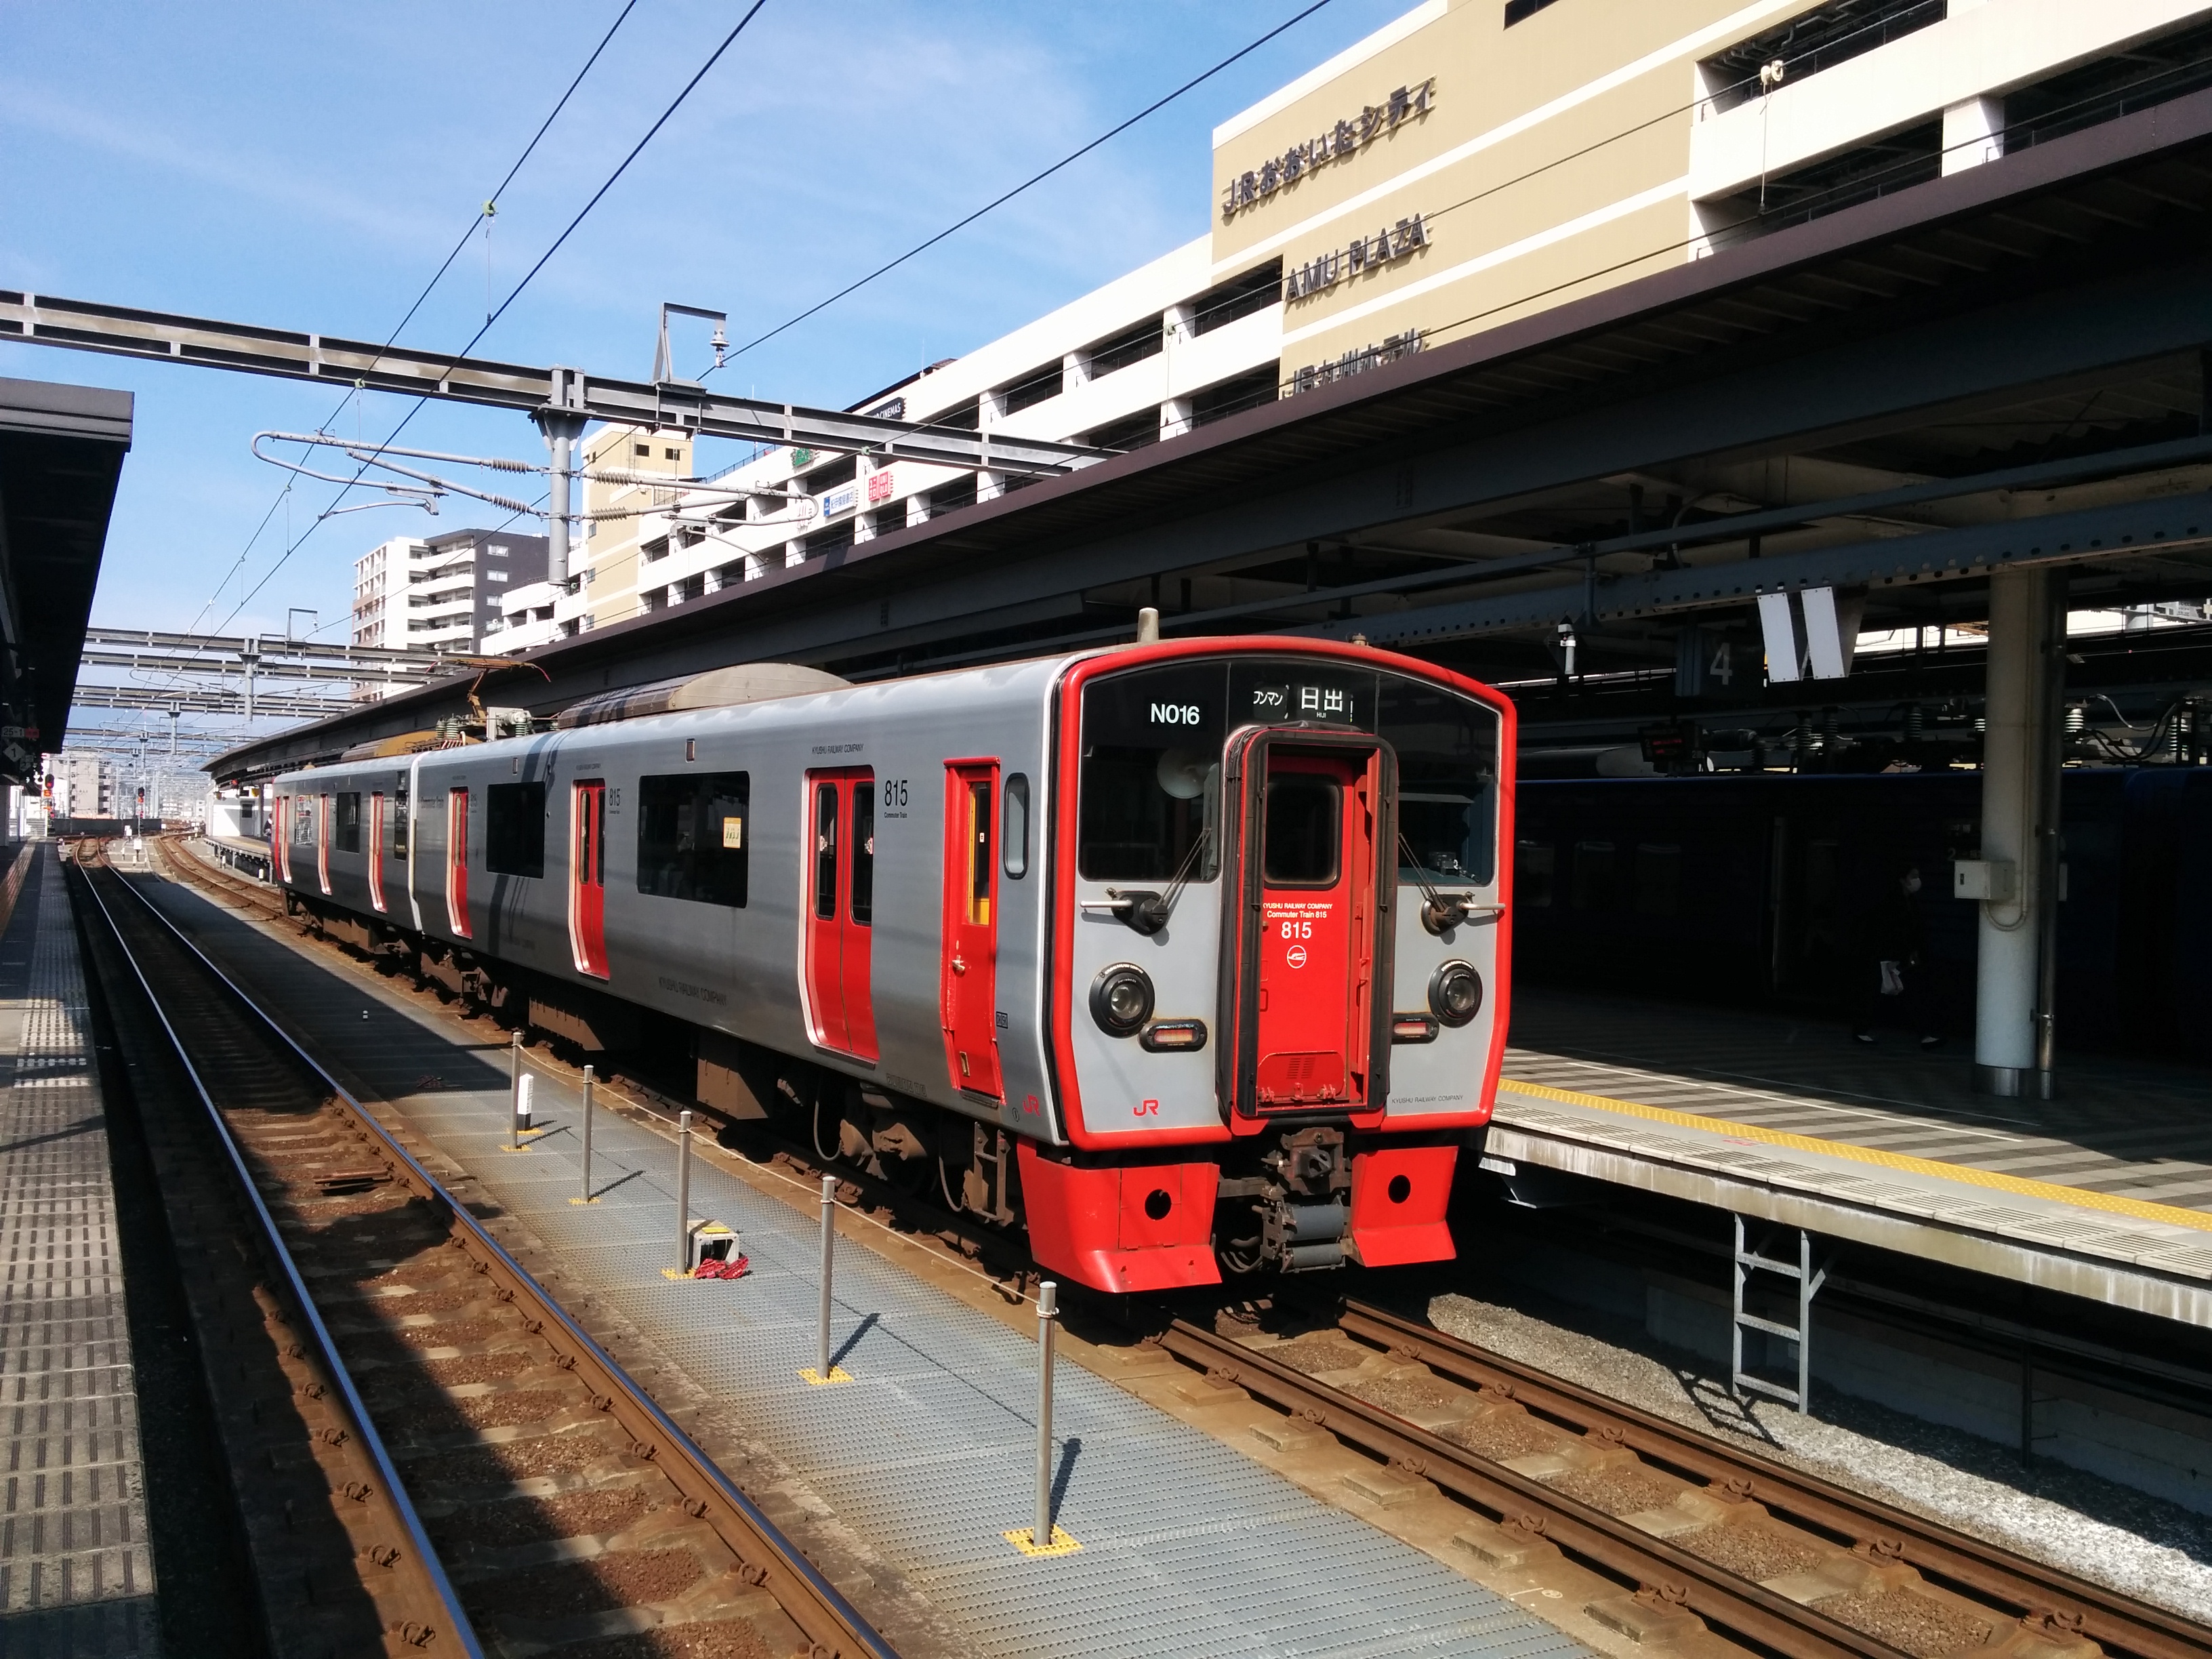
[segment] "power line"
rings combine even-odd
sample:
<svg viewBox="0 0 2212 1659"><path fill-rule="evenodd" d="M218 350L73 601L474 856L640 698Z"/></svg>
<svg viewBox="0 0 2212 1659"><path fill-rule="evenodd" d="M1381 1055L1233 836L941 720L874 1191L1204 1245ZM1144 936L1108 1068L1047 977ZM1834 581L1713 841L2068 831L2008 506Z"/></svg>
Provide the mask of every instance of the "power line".
<svg viewBox="0 0 2212 1659"><path fill-rule="evenodd" d="M1304 9L1129 118L973 212L807 309L728 353L720 367L792 328L908 261L1060 171L1261 47L1329 3L1331 0L1315 0Z"/></svg>
<svg viewBox="0 0 2212 1659"><path fill-rule="evenodd" d="M626 0L626 3L497 186L486 199L484 207L494 209L635 8L638 0ZM487 215L482 208L380 347L377 359L393 344L451 268ZM222 588L246 559L293 486L289 480L264 518L192 623L194 627L218 599ZM346 399L343 399L323 424L326 427L343 411Z"/></svg>
<svg viewBox="0 0 2212 1659"><path fill-rule="evenodd" d="M766 0L757 0L560 234L465 345L450 359L458 364L481 341L677 111L766 3ZM373 463L374 455L396 440L429 399L425 394L416 402L332 500L254 586L214 630L220 633L260 591L324 521Z"/></svg>

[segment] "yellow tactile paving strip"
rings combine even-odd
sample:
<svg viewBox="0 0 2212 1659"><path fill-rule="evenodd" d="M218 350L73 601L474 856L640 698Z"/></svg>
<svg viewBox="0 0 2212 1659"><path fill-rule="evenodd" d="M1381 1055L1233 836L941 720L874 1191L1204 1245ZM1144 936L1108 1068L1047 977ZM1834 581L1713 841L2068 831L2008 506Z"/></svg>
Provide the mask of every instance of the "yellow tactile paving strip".
<svg viewBox="0 0 2212 1659"><path fill-rule="evenodd" d="M2212 1213L2021 1177L1993 1171L1610 1097L1502 1078L1499 1086L1526 1096L1728 1137L2001 1191L2018 1195L2212 1233Z"/></svg>

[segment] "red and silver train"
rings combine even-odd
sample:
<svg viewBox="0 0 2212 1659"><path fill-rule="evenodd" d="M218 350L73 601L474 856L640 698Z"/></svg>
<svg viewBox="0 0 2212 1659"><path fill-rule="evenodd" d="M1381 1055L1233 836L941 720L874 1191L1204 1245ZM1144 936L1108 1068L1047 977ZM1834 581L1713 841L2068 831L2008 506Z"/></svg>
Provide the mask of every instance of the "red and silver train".
<svg viewBox="0 0 2212 1659"><path fill-rule="evenodd" d="M1362 647L1259 637L1142 645L859 686L773 665L719 672L702 708L636 715L686 696L601 698L544 734L308 769L280 779L270 827L289 902L360 944L413 954L418 971L589 1047L686 1045L701 1100L731 1118L775 1117L833 1154L1028 1235L1043 1267L1104 1291L1218 1283L1223 1273L1449 1259L1445 1212L1459 1145L1490 1115L1507 1028L1514 709L1501 694L1428 665Z"/></svg>

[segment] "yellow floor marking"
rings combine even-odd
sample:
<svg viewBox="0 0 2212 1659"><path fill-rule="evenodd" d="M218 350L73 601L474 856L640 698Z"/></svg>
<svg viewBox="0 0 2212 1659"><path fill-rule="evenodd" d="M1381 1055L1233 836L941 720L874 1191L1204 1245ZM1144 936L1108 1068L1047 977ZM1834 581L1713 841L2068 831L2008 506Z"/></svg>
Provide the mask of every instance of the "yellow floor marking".
<svg viewBox="0 0 2212 1659"><path fill-rule="evenodd" d="M1083 1547L1060 1526L1054 1524L1051 1528L1049 1542L1041 1547L1034 1542L1034 1528L1002 1532L1002 1537L1024 1556L1035 1558L1062 1556L1079 1552Z"/></svg>
<svg viewBox="0 0 2212 1659"><path fill-rule="evenodd" d="M2045 1182L1890 1152L1538 1084L1501 1079L1501 1086L1525 1095L1754 1142L1780 1146L2141 1219L2212 1232L2212 1213Z"/></svg>
<svg viewBox="0 0 2212 1659"><path fill-rule="evenodd" d="M851 1382L854 1379L842 1366L833 1364L830 1375L825 1380L815 1367L804 1368L799 1374L810 1386L828 1386Z"/></svg>

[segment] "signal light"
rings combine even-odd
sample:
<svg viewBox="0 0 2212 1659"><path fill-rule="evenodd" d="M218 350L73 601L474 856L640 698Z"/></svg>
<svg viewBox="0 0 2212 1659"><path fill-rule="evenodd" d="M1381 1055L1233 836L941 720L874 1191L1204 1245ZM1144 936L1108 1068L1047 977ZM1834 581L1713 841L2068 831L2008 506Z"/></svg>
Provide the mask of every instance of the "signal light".
<svg viewBox="0 0 2212 1659"><path fill-rule="evenodd" d="M1145 1028L1139 1038L1140 1046L1149 1052L1193 1052L1204 1048L1207 1041L1207 1027L1200 1019L1155 1020Z"/></svg>
<svg viewBox="0 0 2212 1659"><path fill-rule="evenodd" d="M1425 1043L1435 1041L1441 1029L1438 1021L1427 1014L1394 1014L1391 1029L1393 1043Z"/></svg>

